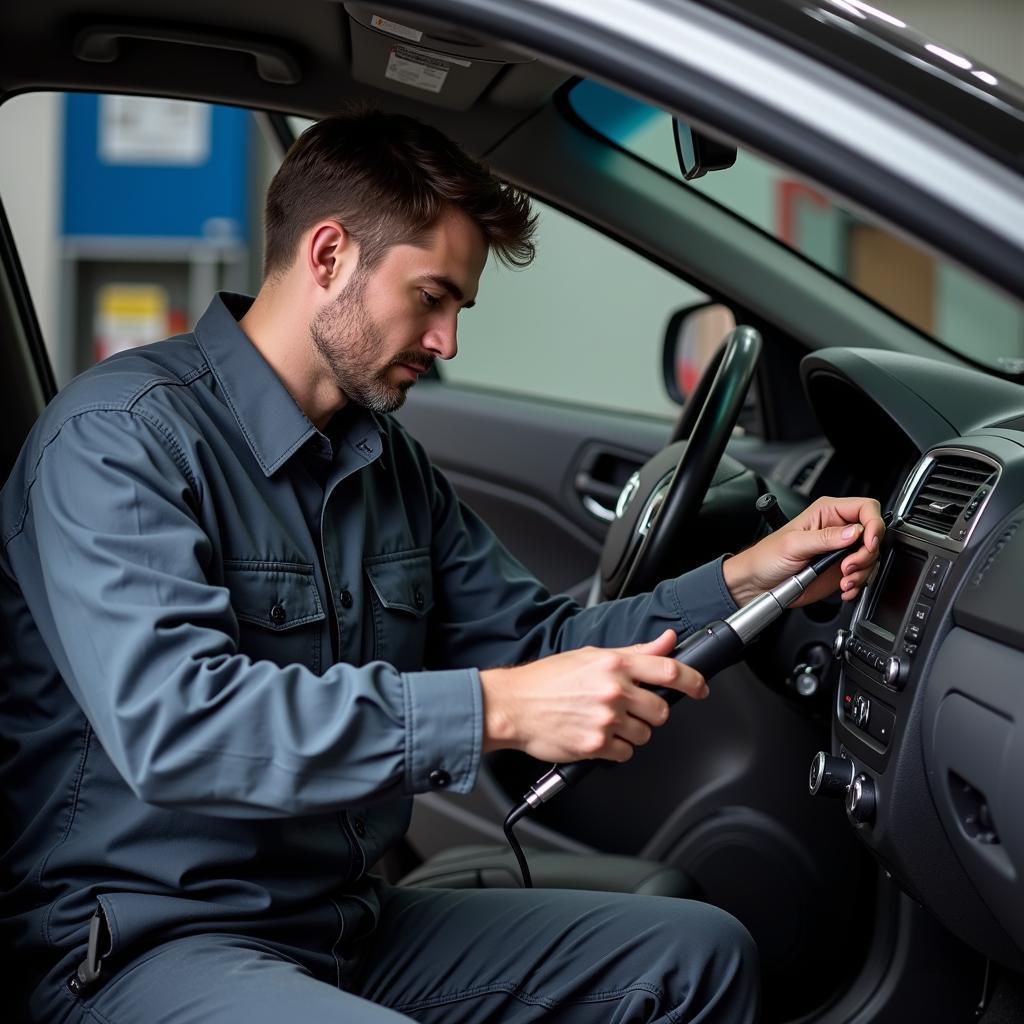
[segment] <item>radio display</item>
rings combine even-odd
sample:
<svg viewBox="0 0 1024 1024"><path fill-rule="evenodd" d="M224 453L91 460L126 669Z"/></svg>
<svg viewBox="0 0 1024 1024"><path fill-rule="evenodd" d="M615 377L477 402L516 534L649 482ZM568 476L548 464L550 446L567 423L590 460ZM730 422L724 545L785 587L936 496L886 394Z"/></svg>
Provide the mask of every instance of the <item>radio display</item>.
<svg viewBox="0 0 1024 1024"><path fill-rule="evenodd" d="M909 549L897 547L892 555L875 595L870 612L866 617L868 622L892 636L898 631L904 615L912 600L926 557L924 553Z"/></svg>

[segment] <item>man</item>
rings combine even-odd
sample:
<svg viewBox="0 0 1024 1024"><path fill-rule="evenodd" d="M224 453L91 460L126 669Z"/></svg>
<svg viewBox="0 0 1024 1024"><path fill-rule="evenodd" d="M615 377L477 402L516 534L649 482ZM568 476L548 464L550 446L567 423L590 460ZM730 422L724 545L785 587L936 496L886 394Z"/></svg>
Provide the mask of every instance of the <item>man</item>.
<svg viewBox="0 0 1024 1024"><path fill-rule="evenodd" d="M676 639L862 532L865 544L812 597L840 585L854 598L874 563L883 527L871 500L825 501L753 549L661 585L651 594L585 611L547 593L500 546L388 413L433 361L455 356L458 311L473 303L488 251L516 265L532 257L530 204L434 131L408 119L366 113L335 116L310 129L288 154L267 195L266 279L255 300L219 295L191 334L113 358L73 381L40 417L2 494L4 679L12 681L0 707L9 747L2 778L15 840L5 856L4 925L17 951L32 1021L211 1021L527 1021L751 1020L756 1011L755 953L743 928L718 909L684 901L579 892L397 890L368 873L408 825L411 795L434 788L471 789L484 752L510 746L550 762L599 757L624 762L668 716L667 705L639 683L658 683L702 699L709 691L700 675L668 657Z"/></svg>

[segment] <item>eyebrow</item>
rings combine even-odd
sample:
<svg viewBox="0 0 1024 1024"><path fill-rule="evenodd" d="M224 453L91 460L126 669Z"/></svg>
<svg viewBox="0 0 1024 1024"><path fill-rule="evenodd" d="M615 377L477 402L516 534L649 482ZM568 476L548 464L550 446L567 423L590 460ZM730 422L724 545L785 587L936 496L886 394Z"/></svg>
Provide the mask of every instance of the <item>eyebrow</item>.
<svg viewBox="0 0 1024 1024"><path fill-rule="evenodd" d="M461 288L453 281L449 278L439 275L424 275L421 280L431 282L446 291L458 302L463 302L464 294ZM472 308L475 304L475 300L464 303L462 308Z"/></svg>

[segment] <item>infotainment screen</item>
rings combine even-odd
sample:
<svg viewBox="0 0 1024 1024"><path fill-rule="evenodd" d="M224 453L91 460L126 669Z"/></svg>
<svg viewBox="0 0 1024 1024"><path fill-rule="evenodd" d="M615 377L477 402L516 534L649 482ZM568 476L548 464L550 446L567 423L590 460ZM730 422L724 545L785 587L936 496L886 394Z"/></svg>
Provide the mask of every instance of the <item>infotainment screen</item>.
<svg viewBox="0 0 1024 1024"><path fill-rule="evenodd" d="M891 635L895 635L899 629L904 615L914 596L915 589L926 558L924 553L907 548L897 547L888 563L866 619L873 625Z"/></svg>

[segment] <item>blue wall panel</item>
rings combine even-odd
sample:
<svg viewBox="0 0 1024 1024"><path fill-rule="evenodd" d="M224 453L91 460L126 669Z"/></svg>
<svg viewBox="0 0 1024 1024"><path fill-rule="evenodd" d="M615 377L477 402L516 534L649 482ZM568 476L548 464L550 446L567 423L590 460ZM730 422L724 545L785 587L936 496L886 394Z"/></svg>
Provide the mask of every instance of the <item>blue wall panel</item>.
<svg viewBox="0 0 1024 1024"><path fill-rule="evenodd" d="M92 94L70 94L66 95L63 207L63 231L65 236L146 236L201 239L211 237L211 228L218 239L248 240L248 201L251 118L247 111L224 107L212 107L210 148L206 162L196 166L155 166L148 164L106 163L100 159L98 133L99 97Z"/></svg>

